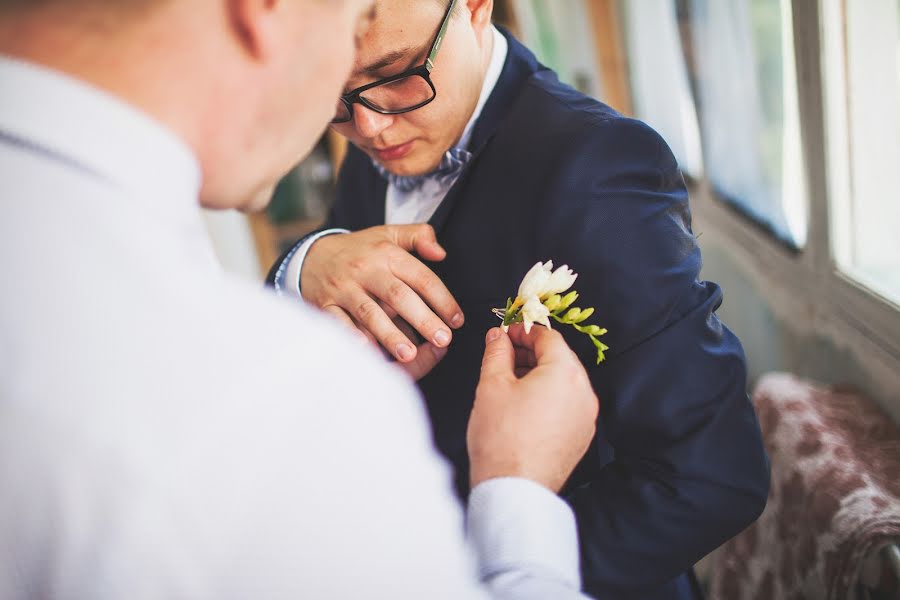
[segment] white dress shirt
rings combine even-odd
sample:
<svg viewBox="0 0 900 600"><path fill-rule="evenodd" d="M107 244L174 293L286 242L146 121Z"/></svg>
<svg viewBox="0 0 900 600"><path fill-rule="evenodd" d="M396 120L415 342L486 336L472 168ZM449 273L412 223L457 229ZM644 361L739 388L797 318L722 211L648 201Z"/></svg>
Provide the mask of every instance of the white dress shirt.
<svg viewBox="0 0 900 600"><path fill-rule="evenodd" d="M428 222L457 179L443 180L429 178L418 188L410 192L402 191L392 184L387 185L385 204L385 224L411 224ZM275 279L274 286L277 292L288 296L301 297L299 283L302 266L310 247L320 238L329 235L349 232L348 230L335 228L321 231L306 237L298 243L282 261ZM492 27L493 44L490 61L476 107L457 145L462 148L468 148L474 127L494 89L501 75L508 53L508 42L496 27Z"/></svg>
<svg viewBox="0 0 900 600"><path fill-rule="evenodd" d="M559 598L578 596L577 542L572 512L548 490L522 479L488 481L473 491L468 515L469 547L464 540L464 514L452 494L448 467L434 452L422 404L407 379L326 319L225 274L217 265L197 205L201 171L189 148L159 124L111 96L49 70L0 58L0 177L3 216L0 231L0 449L0 599L47 599L426 598L512 597Z"/></svg>

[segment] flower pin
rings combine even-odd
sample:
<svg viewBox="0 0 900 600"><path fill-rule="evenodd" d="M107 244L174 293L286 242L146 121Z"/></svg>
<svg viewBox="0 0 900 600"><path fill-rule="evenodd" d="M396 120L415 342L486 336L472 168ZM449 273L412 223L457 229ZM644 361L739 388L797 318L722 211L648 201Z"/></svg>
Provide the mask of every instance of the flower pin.
<svg viewBox="0 0 900 600"><path fill-rule="evenodd" d="M575 290L561 296L572 286L578 276L565 264L554 271L552 260L545 263L538 262L527 273L521 282L516 299L509 298L505 309L494 308L493 312L503 321L503 328L506 332L511 324L524 323L525 333L529 333L535 322L550 328L550 318L560 323L573 326L576 330L589 336L597 351L597 365L605 359L605 351L610 349L597 338L608 332L596 325L586 325L582 323L594 313L594 308L581 309L576 307L570 308L579 296Z"/></svg>

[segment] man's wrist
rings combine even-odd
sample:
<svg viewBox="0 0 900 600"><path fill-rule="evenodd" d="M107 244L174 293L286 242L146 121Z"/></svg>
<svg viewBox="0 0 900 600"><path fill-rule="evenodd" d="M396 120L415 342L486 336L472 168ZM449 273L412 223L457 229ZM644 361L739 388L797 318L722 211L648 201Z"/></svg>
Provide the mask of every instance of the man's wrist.
<svg viewBox="0 0 900 600"><path fill-rule="evenodd" d="M312 233L299 241L282 262L275 275L273 283L276 293L297 298L302 298L300 279L302 268L308 253L313 244L323 237L336 234L350 233L349 229L333 228Z"/></svg>

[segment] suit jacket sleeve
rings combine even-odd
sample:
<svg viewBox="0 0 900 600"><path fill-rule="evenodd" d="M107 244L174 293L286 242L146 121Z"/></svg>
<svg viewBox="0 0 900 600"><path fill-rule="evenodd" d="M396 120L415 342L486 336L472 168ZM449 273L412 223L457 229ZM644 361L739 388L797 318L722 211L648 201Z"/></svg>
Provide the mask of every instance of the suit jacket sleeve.
<svg viewBox="0 0 900 600"><path fill-rule="evenodd" d="M582 334L564 332L584 360L602 405L598 431L614 448L612 460L565 491L578 519L587 590L596 593L633 592L662 583L690 568L696 561L750 524L762 512L768 492L769 471L756 416L747 396L745 359L739 342L714 314L723 297L717 285L698 280L702 258L691 228L687 191L672 153L656 132L638 121L616 118L594 121L553 172L560 174L550 183L536 222L542 224L536 235L541 257L552 257L559 264L568 262L580 275L575 287L582 294L577 305L597 307L589 322L609 328L607 361L596 367L593 347Z"/></svg>

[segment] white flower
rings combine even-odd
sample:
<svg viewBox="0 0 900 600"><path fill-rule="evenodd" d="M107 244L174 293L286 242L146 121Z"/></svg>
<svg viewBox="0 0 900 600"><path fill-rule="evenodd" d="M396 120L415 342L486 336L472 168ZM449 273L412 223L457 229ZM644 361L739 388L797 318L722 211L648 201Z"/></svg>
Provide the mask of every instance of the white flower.
<svg viewBox="0 0 900 600"><path fill-rule="evenodd" d="M550 311L540 300L536 295L528 298L521 310L521 314L524 322L524 326L526 333L530 333L533 323L539 323L549 328L551 327L549 319Z"/></svg>
<svg viewBox="0 0 900 600"><path fill-rule="evenodd" d="M533 297L544 299L556 294L559 294L569 289L575 282L577 275L566 265L561 266L554 273L552 260L545 263L538 262L527 272L520 285L517 298L524 302Z"/></svg>
<svg viewBox="0 0 900 600"><path fill-rule="evenodd" d="M550 317L561 323L572 326L578 331L589 336L597 351L597 363L603 362L608 347L597 339L608 331L596 325L581 324L594 313L594 309L589 307L584 309L572 306L579 296L574 290L564 295L574 284L578 276L566 264L553 271L553 261L547 261L546 263L538 262L527 272L520 285L517 296L508 300L505 309L493 308L494 314L501 318L503 331L508 331L511 324L523 322L525 331L528 335L536 322L551 329Z"/></svg>
<svg viewBox="0 0 900 600"><path fill-rule="evenodd" d="M545 292L541 297L550 296L563 293L571 287L577 278L577 274L572 271L567 265L561 265L551 276ZM552 262L549 263L552 269Z"/></svg>
<svg viewBox="0 0 900 600"><path fill-rule="evenodd" d="M540 262L536 263L525 275L520 285L518 292L518 298L524 301L532 297L540 297L551 278L552 261L548 261L546 265Z"/></svg>

